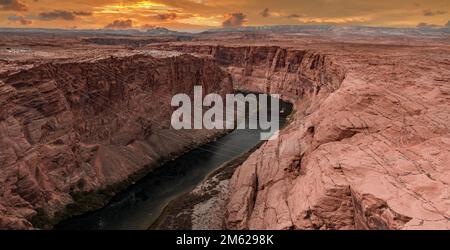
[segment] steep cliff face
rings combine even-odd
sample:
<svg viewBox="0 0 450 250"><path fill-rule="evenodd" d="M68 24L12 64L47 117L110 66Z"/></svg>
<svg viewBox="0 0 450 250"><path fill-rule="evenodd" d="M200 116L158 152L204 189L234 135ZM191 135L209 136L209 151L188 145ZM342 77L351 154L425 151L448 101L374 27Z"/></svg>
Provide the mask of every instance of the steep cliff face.
<svg viewBox="0 0 450 250"><path fill-rule="evenodd" d="M177 46L171 45L153 46L154 47L166 50L174 50L201 56L207 56L213 59L227 71L231 74L233 80L234 88L239 90L265 93L282 94L282 98L290 101L295 104L299 100L303 101L308 98L315 98L327 95L335 90L340 86L345 74L343 68L337 65L328 57L323 54L307 50L289 49L276 46L260 46L234 47L203 45L183 45Z"/></svg>
<svg viewBox="0 0 450 250"><path fill-rule="evenodd" d="M53 218L77 197L79 193L107 189L142 172L150 171L161 159L178 153L210 136L214 132L200 131L183 135L169 131L170 98L173 93L190 92L194 84L201 83L208 92L231 91L231 80L236 89L280 94L296 106L291 122L281 133L277 140L267 142L239 167L230 182L230 196L227 208L227 223L229 228L244 229L410 229L449 228L450 136L450 86L450 52L436 48L412 48L350 44L336 46L324 50L307 50L274 46L219 46L186 44L178 45L164 44L151 47L166 50L174 50L201 55L210 59L201 59L190 56L157 59L147 56L134 56L91 61L42 65L13 74L3 61L0 75L0 228L31 228L30 219L43 214Z"/></svg>
<svg viewBox="0 0 450 250"><path fill-rule="evenodd" d="M235 87L241 89L282 94L283 98L294 103L296 110L290 125L283 130L277 140L267 142L239 167L231 180L227 222L230 229L407 229L450 228L449 164L450 132L448 125L450 121L450 89L448 84L450 80L449 58L437 54L432 61L428 55L420 57L418 53L405 57L397 56L395 52L373 48L360 52L347 52L344 59L331 55L309 51L271 47L233 47L195 45L191 46L172 46L172 49L210 56L218 61L233 77ZM407 60L412 56L416 57L415 61Z"/></svg>
<svg viewBox="0 0 450 250"><path fill-rule="evenodd" d="M73 202L77 194L110 189L158 166L161 162L203 142L216 135L219 131L197 131L186 133L172 130L170 126L171 107L170 101L174 93L192 93L194 85L201 84L206 93L214 92L223 94L233 91L231 78L211 60L185 55L168 58L157 58L141 55L135 55L82 62L49 63L12 74L3 75L0 80L0 184L0 228L29 228L33 226L29 221L39 215L51 220Z"/></svg>

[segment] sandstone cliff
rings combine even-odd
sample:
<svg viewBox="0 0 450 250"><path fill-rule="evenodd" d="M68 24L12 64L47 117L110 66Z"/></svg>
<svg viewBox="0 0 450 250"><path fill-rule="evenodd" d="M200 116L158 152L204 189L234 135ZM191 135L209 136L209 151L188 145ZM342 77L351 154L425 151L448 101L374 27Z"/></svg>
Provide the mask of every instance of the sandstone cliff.
<svg viewBox="0 0 450 250"><path fill-rule="evenodd" d="M0 80L0 194L0 228L28 228L45 225L61 218L68 206L76 206L84 194L95 193L103 190L112 191L99 199L103 202L119 188L121 183L127 183L158 166L164 160L177 155L207 140L219 131L174 132L170 127L171 106L170 101L173 94L180 93L192 94L194 85L201 84L205 92L226 93L233 91L229 75L221 70L212 60L196 58L188 55L166 58L158 58L142 55L132 55L95 60L48 63L14 73L2 73ZM44 225L31 225L35 220Z"/></svg>
<svg viewBox="0 0 450 250"><path fill-rule="evenodd" d="M278 139L266 143L250 157L236 172L231 180L227 222L230 229L407 229L450 228L450 194L449 190L450 174L450 104L450 59L448 55L432 48L427 49L407 47L348 45L335 46L327 50L305 50L272 46L222 46L189 44L158 47L199 54L213 58L232 74L235 87L239 89L282 94L283 98L294 103L296 111L290 125L282 131Z"/></svg>
<svg viewBox="0 0 450 250"><path fill-rule="evenodd" d="M174 93L191 91L194 84L200 83L210 92L232 92L232 81L235 89L282 94L283 98L293 103L296 110L289 125L281 133L279 139L265 143L236 172L230 182L230 197L227 207L227 223L229 228L244 229L412 229L449 228L450 208L450 130L450 48L439 45L410 46L368 43L335 43L315 41L315 45L296 41L274 46L223 46L189 43L152 45L153 48L186 52L208 58L203 59L185 55L172 58L156 58L140 55L89 60L67 60L35 66L27 56L21 64L13 65L9 61L0 60L0 222L0 228L30 228L37 218L58 219L61 213L80 201L80 194L95 193L99 190L112 190L159 165L162 160L175 155L213 135L205 131L181 135L169 130L169 96ZM67 54L71 58L82 49ZM21 72L14 69L21 65Z"/></svg>

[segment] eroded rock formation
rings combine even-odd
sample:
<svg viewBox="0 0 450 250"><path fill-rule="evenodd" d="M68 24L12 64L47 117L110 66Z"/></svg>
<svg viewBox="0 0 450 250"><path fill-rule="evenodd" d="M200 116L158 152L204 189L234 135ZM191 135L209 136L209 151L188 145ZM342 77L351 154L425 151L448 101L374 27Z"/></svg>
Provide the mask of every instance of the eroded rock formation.
<svg viewBox="0 0 450 250"><path fill-rule="evenodd" d="M250 156L237 170L230 182L230 196L227 207L227 226L234 229L410 229L449 228L450 136L450 62L448 42L420 40L417 46L406 45L401 39L393 42L358 39L347 42L311 37L285 38L272 42L278 46L255 46L261 41L251 41L250 35L244 40L228 40L226 46L216 46L223 41L214 34L214 41L181 42L153 45L149 48L191 53L201 58L186 55L160 59L139 55L91 60L99 54L106 55L119 51L126 54L131 52L117 48L104 49L78 56L86 49L85 45L74 48L58 47L49 52L47 47L15 57L9 51L0 63L0 228L31 228L31 219L44 215L53 220L83 193L109 189L157 166L160 161L199 143L214 134L204 131L188 132L189 136L178 136L169 131L169 96L174 93L191 91L193 84L200 82L208 92L230 92L233 84L236 89L280 94L296 106L291 121L276 140L267 142ZM133 53L154 54L144 48ZM39 60L50 63L33 66Z"/></svg>
<svg viewBox="0 0 450 250"><path fill-rule="evenodd" d="M63 214L67 206L75 202L84 193L94 193L102 190L117 191L117 186L131 181L158 166L163 160L177 155L215 136L220 131L190 131L186 133L172 131L170 124L171 108L170 101L174 93L192 93L194 85L202 84L204 91L224 94L233 91L231 78L211 60L186 55L157 59L150 56L134 55L94 60L57 63L47 63L11 74L4 73L0 80L0 228L30 228L54 221ZM38 216L40 225L31 225Z"/></svg>
<svg viewBox="0 0 450 250"><path fill-rule="evenodd" d="M209 56L215 59L233 76L234 84L239 89L282 94L283 98L294 103L296 111L290 125L282 131L279 138L266 143L250 157L236 172L231 180L227 222L230 229L426 229L450 228L450 194L449 190L450 174L450 129L450 66L448 56L429 50L419 50L407 47L367 46L350 44L335 51L322 51L291 49L262 46L252 47L201 45L161 46L165 48Z"/></svg>

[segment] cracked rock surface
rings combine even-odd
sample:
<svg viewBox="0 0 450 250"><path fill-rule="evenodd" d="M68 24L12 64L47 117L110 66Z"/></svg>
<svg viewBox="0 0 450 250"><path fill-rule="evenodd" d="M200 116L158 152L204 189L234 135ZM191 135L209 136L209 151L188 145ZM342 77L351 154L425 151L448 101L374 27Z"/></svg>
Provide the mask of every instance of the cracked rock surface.
<svg viewBox="0 0 450 250"><path fill-rule="evenodd" d="M48 226L60 219L67 207L79 202L76 197L85 194L107 190L108 194L97 199L96 205L84 204L88 206L98 206L105 203L124 183L128 183L159 166L163 160L172 158L216 136L219 131L200 130L183 134L173 131L170 126L171 110L170 101L173 95L179 93L191 94L195 85L202 84L204 91L224 94L233 91L229 75L218 67L212 60L198 58L188 55L178 55L157 58L144 54L125 53L104 58L84 60L76 58L60 62L51 62L38 63L25 69L20 68L1 74L0 82L0 229L25 229L40 226ZM40 225L33 225L36 216L40 216Z"/></svg>
<svg viewBox="0 0 450 250"><path fill-rule="evenodd" d="M266 143L238 168L230 182L230 199L227 206L227 226L232 229L450 229L450 62L449 46L431 46L417 47L343 43L338 46L314 45L304 45L309 49L295 48L286 46L236 45L230 43L219 46L210 44L176 44L169 46L173 49L212 57L232 74L235 86L240 89L281 94L283 98L294 103L295 109L292 122L280 134L279 138Z"/></svg>
<svg viewBox="0 0 450 250"><path fill-rule="evenodd" d="M280 132L279 138L265 143L238 168L229 182L229 199L226 205L226 225L232 229L450 229L450 46L448 38L347 36L322 37L298 34L249 34L200 35L191 42L166 42L137 49L112 44L99 46L85 43L78 38L56 37L59 42L40 36L36 38L4 34L0 36L0 118L0 228L32 228L31 219L43 211L51 219L73 202L73 193L98 191L121 182L142 171L147 172L157 165L160 159L206 140L213 135L204 131L188 134L197 141L176 140L168 130L170 107L164 105L171 94L191 90L199 81L210 92L229 93L234 88L239 90L281 94L283 99L292 102L295 108L290 124ZM14 53L6 50L6 46L14 48ZM173 51L196 55L182 55ZM155 123L147 118L163 122Z"/></svg>

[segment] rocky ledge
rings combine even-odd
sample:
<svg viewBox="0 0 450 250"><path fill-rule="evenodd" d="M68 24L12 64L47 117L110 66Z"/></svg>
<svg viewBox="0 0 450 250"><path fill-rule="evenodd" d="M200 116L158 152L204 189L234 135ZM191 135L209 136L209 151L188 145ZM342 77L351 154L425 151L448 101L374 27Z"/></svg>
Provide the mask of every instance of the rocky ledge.
<svg viewBox="0 0 450 250"><path fill-rule="evenodd" d="M214 61L186 55L162 58L156 58L146 55L121 55L101 59L40 64L20 71L3 72L0 78L0 190L0 229L24 229L36 227L48 227L65 217L103 206L114 193L144 174L159 166L163 162L205 142L223 131L208 131L202 130L186 133L172 130L170 126L171 107L170 101L173 94L182 93L193 94L193 86L201 84L206 93L228 93L233 91L231 79Z"/></svg>
<svg viewBox="0 0 450 250"><path fill-rule="evenodd" d="M200 217L209 204L208 192L223 194L229 187L229 193L216 200L220 207L226 208L225 227L234 229L450 229L450 151L450 47L446 44L422 43L415 47L395 40L395 45L376 41L303 43L299 39L290 47L285 44L270 46L215 45L188 43L168 43L149 46L153 49L193 53L201 58L185 55L163 58L141 55L82 60L28 66L19 72L12 66L0 69L0 186L0 228L28 228L50 225L62 217L99 206L125 184L158 166L160 162L210 138L215 132L199 131L185 135L175 135L169 128L169 95L189 91L199 82L207 92L231 92L233 87L238 90L281 94L283 99L294 103L295 110L290 123L280 134L280 138L265 143L240 165L227 185L227 178L213 178L194 192L202 200L195 209ZM204 221L191 217L199 229L205 227ZM214 190L210 184L218 184L219 190Z"/></svg>
<svg viewBox="0 0 450 250"><path fill-rule="evenodd" d="M375 45L348 44L306 50L273 46L228 46L185 44L162 45L158 47L203 55L214 59L233 76L235 88L282 94L283 98L294 103L296 111L291 124L282 131L279 138L268 142L255 152L238 168L230 182L230 197L227 207L227 228L235 229L450 229L450 128L450 55L448 48Z"/></svg>

